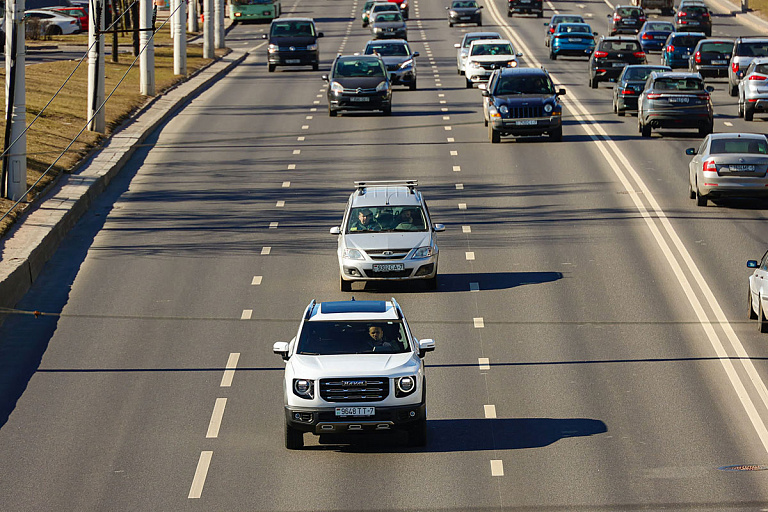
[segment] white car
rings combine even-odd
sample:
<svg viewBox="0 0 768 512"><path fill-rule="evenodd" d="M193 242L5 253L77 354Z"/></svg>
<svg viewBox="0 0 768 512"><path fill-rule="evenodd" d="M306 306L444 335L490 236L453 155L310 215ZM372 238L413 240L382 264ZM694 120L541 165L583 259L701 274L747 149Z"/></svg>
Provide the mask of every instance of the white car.
<svg viewBox="0 0 768 512"><path fill-rule="evenodd" d="M297 335L289 342L276 342L272 352L281 356L286 363L283 386L285 415L285 445L287 449L301 449L304 445L304 433L310 432L316 435L370 433L398 430L406 430L410 446L425 446L427 442L426 384L423 357L436 346L433 339L418 340L412 334L400 306L394 298L389 301L346 301L317 303L313 300L305 310Z"/></svg>
<svg viewBox="0 0 768 512"><path fill-rule="evenodd" d="M768 252L767 250L759 262L755 260L749 260L746 267L755 269L753 274L749 276L749 319L757 319L760 333L768 333Z"/></svg>
<svg viewBox="0 0 768 512"><path fill-rule="evenodd" d="M488 81L493 70L505 67L516 67L518 64L517 58L523 55L521 52L516 52L510 40L498 39L484 40L473 40L470 44L464 70L466 84L466 88L472 88L475 84Z"/></svg>
<svg viewBox="0 0 768 512"><path fill-rule="evenodd" d="M81 32L81 27L79 19L53 11L47 10L29 10L25 11L26 26L30 26L30 20L37 21L40 25L40 35L67 35Z"/></svg>
<svg viewBox="0 0 768 512"><path fill-rule="evenodd" d="M501 39L501 35L496 32L471 32L464 34L461 43L457 43L453 46L458 49L457 51L457 73L463 76L464 72L465 62L469 51L469 47L472 41L482 39Z"/></svg>

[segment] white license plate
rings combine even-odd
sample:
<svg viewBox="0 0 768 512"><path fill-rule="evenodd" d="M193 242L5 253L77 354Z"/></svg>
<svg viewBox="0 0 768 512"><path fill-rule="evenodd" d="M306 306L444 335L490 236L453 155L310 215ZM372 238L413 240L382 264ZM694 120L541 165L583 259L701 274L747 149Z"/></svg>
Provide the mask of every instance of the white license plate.
<svg viewBox="0 0 768 512"><path fill-rule="evenodd" d="M612 67L625 67L626 65L626 63L624 63L616 62L612 64Z"/></svg>
<svg viewBox="0 0 768 512"><path fill-rule="evenodd" d="M514 124L521 126L525 126L536 125L538 121L534 120L517 120Z"/></svg>
<svg viewBox="0 0 768 512"><path fill-rule="evenodd" d="M298 64L300 63L300 59L286 59L286 64Z"/></svg>
<svg viewBox="0 0 768 512"><path fill-rule="evenodd" d="M732 171L755 171L756 169L754 165L729 165L729 169Z"/></svg>
<svg viewBox="0 0 768 512"><path fill-rule="evenodd" d="M699 25L699 22L697 21L688 21L687 25Z"/></svg>
<svg viewBox="0 0 768 512"><path fill-rule="evenodd" d="M727 60L713 60L712 63L714 65L727 65Z"/></svg>
<svg viewBox="0 0 768 512"><path fill-rule="evenodd" d="M659 35L655 36L654 35L654 39L661 40L666 40L667 38L667 36Z"/></svg>
<svg viewBox="0 0 768 512"><path fill-rule="evenodd" d="M623 21L627 24L636 24L637 22L637 20L633 19L624 19Z"/></svg>
<svg viewBox="0 0 768 512"><path fill-rule="evenodd" d="M691 98L683 97L671 97L668 99L670 103L689 103L690 99Z"/></svg>
<svg viewBox="0 0 768 512"><path fill-rule="evenodd" d="M369 102L371 98L367 97L357 97L353 96L348 99L352 102Z"/></svg>
<svg viewBox="0 0 768 512"><path fill-rule="evenodd" d="M373 272L383 272L400 271L404 271L404 264L400 263L395 264L373 264L372 267Z"/></svg>
<svg viewBox="0 0 768 512"><path fill-rule="evenodd" d="M468 16L464 16L460 17L460 20L468 20L472 17Z"/></svg>
<svg viewBox="0 0 768 512"><path fill-rule="evenodd" d="M569 38L568 41L572 43L578 43L582 41L581 38Z"/></svg>
<svg viewBox="0 0 768 512"><path fill-rule="evenodd" d="M343 417L354 416L358 417L365 416L375 416L375 407L335 407L335 415L338 417Z"/></svg>

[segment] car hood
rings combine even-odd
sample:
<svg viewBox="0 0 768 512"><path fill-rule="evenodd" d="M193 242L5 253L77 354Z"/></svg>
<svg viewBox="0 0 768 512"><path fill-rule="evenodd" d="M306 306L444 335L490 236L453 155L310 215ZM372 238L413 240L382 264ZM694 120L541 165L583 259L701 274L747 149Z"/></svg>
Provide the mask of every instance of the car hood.
<svg viewBox="0 0 768 512"><path fill-rule="evenodd" d="M310 44L314 44L316 41L316 37L310 36L285 36L283 37L273 37L269 40L271 44L275 44L282 47L293 46L306 46Z"/></svg>
<svg viewBox="0 0 768 512"><path fill-rule="evenodd" d="M412 58L409 56L385 56L381 58L387 66L391 65L400 64Z"/></svg>
<svg viewBox="0 0 768 512"><path fill-rule="evenodd" d="M450 11L453 11L460 15L469 15L473 14L479 10L478 8L474 7L470 8L451 8Z"/></svg>
<svg viewBox="0 0 768 512"><path fill-rule="evenodd" d="M414 353L410 352L396 354L360 354L315 356L297 354L290 358L290 362L293 366L294 374L309 379L343 377L362 377L388 375L400 369L405 373L417 373L420 363Z"/></svg>
<svg viewBox="0 0 768 512"><path fill-rule="evenodd" d="M485 63L508 62L513 60L517 60L516 55L474 55L467 58L473 62Z"/></svg>
<svg viewBox="0 0 768 512"><path fill-rule="evenodd" d="M538 106L547 103L552 103L553 95L549 94L517 94L513 95L505 95L495 96L495 102L498 104L514 105L519 106L524 103L527 106Z"/></svg>
<svg viewBox="0 0 768 512"><path fill-rule="evenodd" d="M416 248L431 245L431 234L428 230L424 232L399 232L346 234L344 238L347 247L365 250L378 250L397 249Z"/></svg>
<svg viewBox="0 0 768 512"><path fill-rule="evenodd" d="M375 76L373 77L334 77L333 80L341 84L345 89L358 89L356 88L371 89L376 88L381 82L386 80L386 78L382 76Z"/></svg>
<svg viewBox="0 0 768 512"><path fill-rule="evenodd" d="M395 22L374 22L372 25L373 28L405 28L406 24L400 20Z"/></svg>

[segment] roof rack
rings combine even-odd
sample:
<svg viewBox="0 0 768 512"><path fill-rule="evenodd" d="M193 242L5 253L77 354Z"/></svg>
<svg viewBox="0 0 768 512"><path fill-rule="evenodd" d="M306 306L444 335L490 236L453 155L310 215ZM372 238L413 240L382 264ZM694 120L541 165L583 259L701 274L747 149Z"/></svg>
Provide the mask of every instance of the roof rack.
<svg viewBox="0 0 768 512"><path fill-rule="evenodd" d="M401 308L399 304L395 299L396 298L392 297L391 300L395 308L398 318L398 319L402 320L403 316Z"/></svg>
<svg viewBox="0 0 768 512"><path fill-rule="evenodd" d="M354 183L357 190L363 190L368 187L375 186L405 186L409 188L409 192L413 193L415 188L418 186L418 180L383 180L379 181L355 181Z"/></svg>
<svg viewBox="0 0 768 512"><path fill-rule="evenodd" d="M311 303L310 303L305 312L304 320L308 320L310 317L311 319L313 309L316 304L316 303L315 299L312 299Z"/></svg>

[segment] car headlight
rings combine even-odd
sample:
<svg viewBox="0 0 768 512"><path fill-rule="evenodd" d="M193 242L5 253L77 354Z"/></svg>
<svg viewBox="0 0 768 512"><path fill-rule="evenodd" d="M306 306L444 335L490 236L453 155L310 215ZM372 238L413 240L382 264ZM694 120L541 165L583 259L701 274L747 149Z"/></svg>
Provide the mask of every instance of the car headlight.
<svg viewBox="0 0 768 512"><path fill-rule="evenodd" d="M509 110L507 106L505 105L501 105L498 109L498 110L501 114L506 115L509 113Z"/></svg>
<svg viewBox="0 0 768 512"><path fill-rule="evenodd" d="M417 249L414 253L413 258L415 259L422 258L426 258L432 256L434 253L433 247L429 246L424 246L426 247L421 247Z"/></svg>
<svg viewBox="0 0 768 512"><path fill-rule="evenodd" d="M344 251L344 258L356 260L362 260L364 259L361 252L357 249L351 248L345 248Z"/></svg>
<svg viewBox="0 0 768 512"><path fill-rule="evenodd" d="M378 92L383 92L388 91L389 87L389 85L387 81L382 81L377 85L376 90Z"/></svg>
<svg viewBox="0 0 768 512"><path fill-rule="evenodd" d="M274 44L269 44L268 47L268 52L270 53L274 53L278 51L278 45Z"/></svg>
<svg viewBox="0 0 768 512"><path fill-rule="evenodd" d="M509 67L516 67L518 66L518 62L516 60L512 60L507 63Z"/></svg>
<svg viewBox="0 0 768 512"><path fill-rule="evenodd" d="M378 27L374 27L373 31L376 32L382 32L383 30L382 28Z"/></svg>
<svg viewBox="0 0 768 512"><path fill-rule="evenodd" d="M551 113L553 109L553 106L550 104L545 104L544 107L544 111L547 113Z"/></svg>
<svg viewBox="0 0 768 512"><path fill-rule="evenodd" d="M413 59L410 59L400 64L399 67L400 69L404 69L412 66L414 62Z"/></svg>
<svg viewBox="0 0 768 512"><path fill-rule="evenodd" d="M330 84L330 89L332 93L337 94L341 94L343 91L343 87L339 82L333 81Z"/></svg>
<svg viewBox="0 0 768 512"><path fill-rule="evenodd" d="M404 10L408 8L408 2L409 1L405 0L401 3L401 7L400 5L401 10Z"/></svg>
<svg viewBox="0 0 768 512"><path fill-rule="evenodd" d="M416 376L403 376L405 377L400 377L395 380L395 397L404 397L409 395L413 393L416 389Z"/></svg>
<svg viewBox="0 0 768 512"><path fill-rule="evenodd" d="M457 16L457 12L453 10L450 10L449 13L450 16Z"/></svg>
<svg viewBox="0 0 768 512"><path fill-rule="evenodd" d="M480 67L478 63L474 61L469 61L468 63L468 67L472 68L476 68Z"/></svg>
<svg viewBox="0 0 768 512"><path fill-rule="evenodd" d="M312 44L307 45L307 50L312 51L318 50L318 44L316 43Z"/></svg>
<svg viewBox="0 0 768 512"><path fill-rule="evenodd" d="M478 9L473 13L476 14L480 14L481 11Z"/></svg>
<svg viewBox="0 0 768 512"><path fill-rule="evenodd" d="M293 379L293 391L296 396L306 399L310 399L314 398L314 386L312 380L304 379Z"/></svg>

